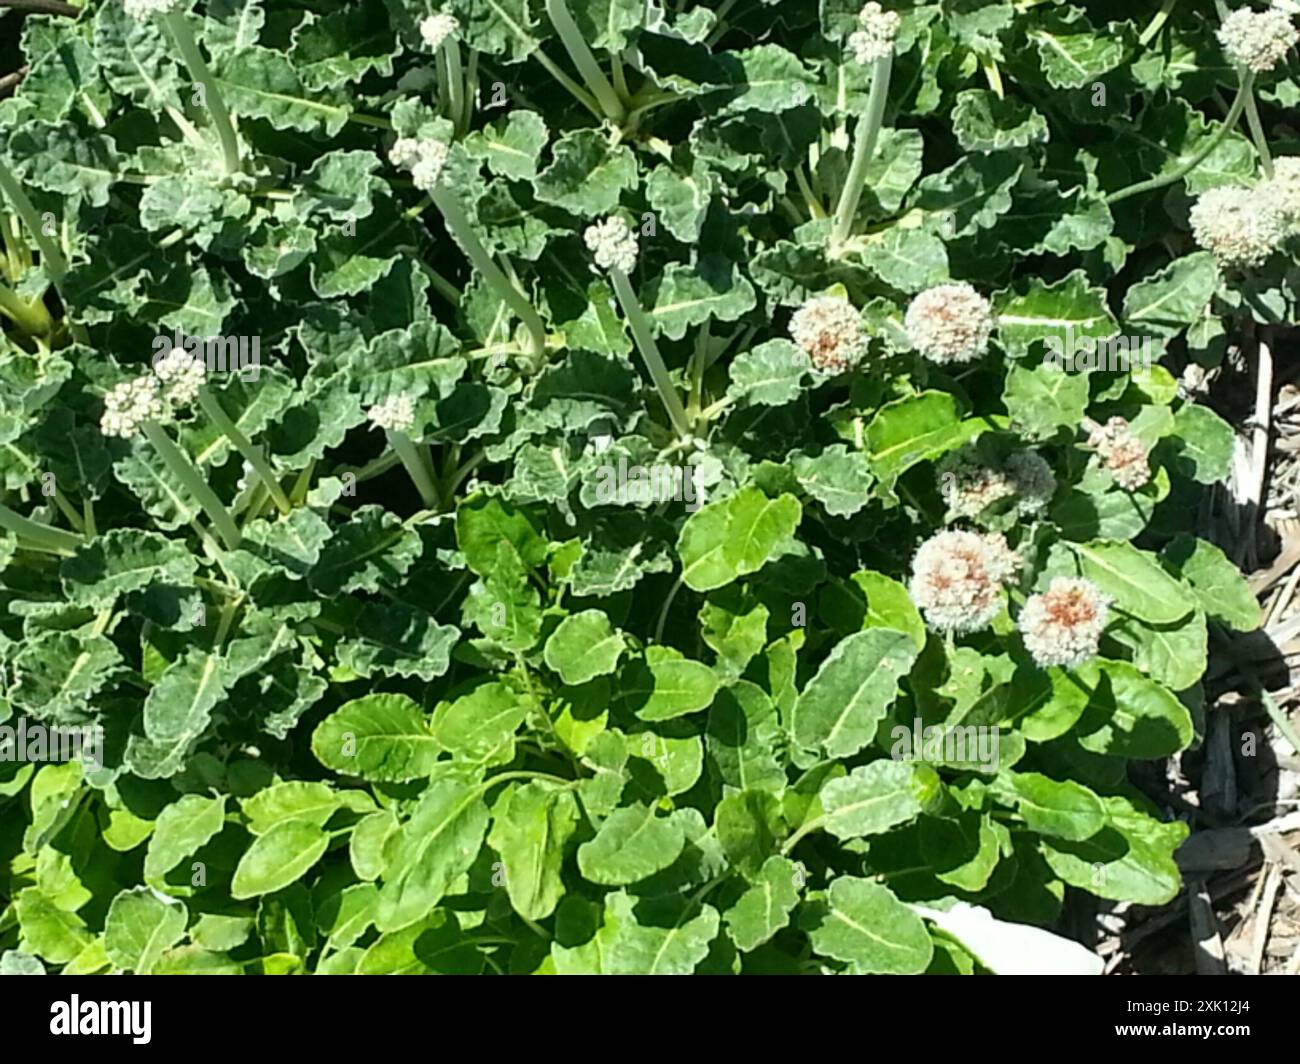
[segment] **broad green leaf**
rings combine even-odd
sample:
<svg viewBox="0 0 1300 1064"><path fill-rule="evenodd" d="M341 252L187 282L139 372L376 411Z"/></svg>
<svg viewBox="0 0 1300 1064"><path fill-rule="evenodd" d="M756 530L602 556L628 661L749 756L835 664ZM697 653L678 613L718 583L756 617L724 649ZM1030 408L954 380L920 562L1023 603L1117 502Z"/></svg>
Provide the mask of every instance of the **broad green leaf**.
<svg viewBox="0 0 1300 1064"><path fill-rule="evenodd" d="M533 781L506 791L494 806L492 827L487 842L500 856L504 866L505 886L515 910L527 919L540 920L549 917L565 892L561 874L566 845L576 829L579 818L578 807L571 791L542 781Z"/></svg>
<svg viewBox="0 0 1300 1064"><path fill-rule="evenodd" d="M1254 630L1261 622L1260 608L1255 596L1239 571L1219 548L1203 540L1185 534L1177 537L1164 547L1162 555L1191 587L1192 592L1208 615L1238 631L1247 632Z"/></svg>
<svg viewBox="0 0 1300 1064"><path fill-rule="evenodd" d="M603 822L594 838L577 848L578 866L585 879L601 885L612 886L636 883L670 866L681 853L685 842L682 825L676 816L660 817L653 806L636 803L618 809Z"/></svg>
<svg viewBox="0 0 1300 1064"><path fill-rule="evenodd" d="M182 903L169 904L148 887L139 887L116 894L105 917L104 946L107 956L115 967L139 974L149 974L164 952L177 944L183 938L188 920L188 912Z"/></svg>
<svg viewBox="0 0 1300 1064"><path fill-rule="evenodd" d="M402 782L429 776L440 750L418 705L407 696L398 694L374 694L347 702L318 725L312 736L312 752L321 763L339 773L380 782Z"/></svg>
<svg viewBox="0 0 1300 1064"><path fill-rule="evenodd" d="M883 759L855 768L849 775L828 780L819 793L827 832L842 839L874 835L914 819L922 810L912 763Z"/></svg>
<svg viewBox="0 0 1300 1064"><path fill-rule="evenodd" d="M730 937L740 951L749 952L764 944L789 923L791 912L800 900L796 884L799 872L794 863L782 856L772 856L764 864L755 881L723 915Z"/></svg>
<svg viewBox="0 0 1300 1064"><path fill-rule="evenodd" d="M718 693L710 710L707 728L707 743L710 758L722 782L739 790L770 790L779 793L786 786L786 775L777 754L782 737L777 711L768 695L758 685L740 679Z"/></svg>
<svg viewBox="0 0 1300 1064"><path fill-rule="evenodd" d="M1192 718L1186 707L1167 690L1124 662L1097 660L1075 670L1078 679L1089 691L1089 706L1075 728L1080 746L1094 753L1139 759L1166 757L1191 745L1194 734Z"/></svg>
<svg viewBox="0 0 1300 1064"><path fill-rule="evenodd" d="M1155 557L1125 542L1097 541L1090 543L1069 544L1083 576L1094 583L1112 599L1115 607L1154 624L1173 623L1185 617L1191 610L1187 588L1165 572Z"/></svg>
<svg viewBox="0 0 1300 1064"><path fill-rule="evenodd" d="M330 839L321 828L305 820L283 820L255 839L237 865L231 885L231 897L240 900L277 892L302 877L324 854Z"/></svg>
<svg viewBox="0 0 1300 1064"><path fill-rule="evenodd" d="M1006 771L994 780L994 792L1014 806L1031 829L1042 834L1076 841L1089 838L1103 828L1105 814L1101 799L1081 784L1069 780L1058 781L1038 773Z"/></svg>
<svg viewBox="0 0 1300 1064"><path fill-rule="evenodd" d="M241 802L241 811L248 820L247 829L255 835L261 835L282 822L290 820L304 821L321 828L343 804L343 797L327 784L310 781L283 781L267 787Z"/></svg>
<svg viewBox="0 0 1300 1064"><path fill-rule="evenodd" d="M225 797L219 796L210 798L195 794L187 794L165 808L157 817L149 842L144 864L144 875L146 882L161 886L164 877L187 857L195 853L218 834L224 824L225 810Z"/></svg>
<svg viewBox="0 0 1300 1064"><path fill-rule="evenodd" d="M860 878L841 876L833 881L821 907L819 923L808 933L814 952L822 956L849 963L857 974L919 974L929 965L933 950L930 937L921 919L886 887Z"/></svg>
<svg viewBox="0 0 1300 1064"><path fill-rule="evenodd" d="M559 674L565 684L578 686L598 676L613 673L626 646L623 634L611 628L608 616L599 610L589 610L566 617L547 641L544 652L544 658L548 667Z"/></svg>

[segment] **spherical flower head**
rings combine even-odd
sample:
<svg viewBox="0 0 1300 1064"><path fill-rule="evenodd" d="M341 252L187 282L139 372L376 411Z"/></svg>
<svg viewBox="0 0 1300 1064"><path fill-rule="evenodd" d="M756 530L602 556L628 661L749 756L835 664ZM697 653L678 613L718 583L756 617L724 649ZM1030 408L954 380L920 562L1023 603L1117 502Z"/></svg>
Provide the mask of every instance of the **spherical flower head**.
<svg viewBox="0 0 1300 1064"><path fill-rule="evenodd" d="M392 163L400 168L409 168L418 160L420 152L420 143L416 138L403 137L395 141L389 151L389 158Z"/></svg>
<svg viewBox="0 0 1300 1064"><path fill-rule="evenodd" d="M861 10L858 17L859 28L849 36L847 44L857 62L866 65L892 54L901 19L897 13L884 11L879 3L869 1Z"/></svg>
<svg viewBox="0 0 1300 1064"><path fill-rule="evenodd" d="M179 8L179 0L124 0L124 9L131 18L138 20L145 20L157 15L167 14Z"/></svg>
<svg viewBox="0 0 1300 1064"><path fill-rule="evenodd" d="M420 22L419 29L421 37L430 50L437 50L447 38L459 31L459 21L453 16L446 13L439 13L427 17Z"/></svg>
<svg viewBox="0 0 1300 1064"><path fill-rule="evenodd" d="M408 432L414 426L415 418L414 400L408 395L403 393L387 396L383 401L372 406L367 413L367 417L376 427L399 432Z"/></svg>
<svg viewBox="0 0 1300 1064"><path fill-rule="evenodd" d="M1014 495L1016 489L1011 477L1003 470L981 460L974 448L967 447L946 456L938 465L937 471L941 494L948 508L947 519L976 519L996 504Z"/></svg>
<svg viewBox="0 0 1300 1064"><path fill-rule="evenodd" d="M1030 596L1021 612L1017 622L1026 648L1040 667L1058 666L1068 668L1077 667L1096 655L1099 642L1107 621L1109 601L1092 582L1080 578L1058 577L1053 579L1047 592Z"/></svg>
<svg viewBox="0 0 1300 1064"><path fill-rule="evenodd" d="M1099 426L1090 433L1088 445L1097 451L1104 465L1111 473L1117 484L1129 491L1136 491L1150 481L1151 475L1148 459L1148 447L1139 439L1133 435L1127 421L1120 417L1113 417L1103 426Z"/></svg>
<svg viewBox="0 0 1300 1064"><path fill-rule="evenodd" d="M940 363L957 363L970 361L985 351L993 329L994 321L990 303L967 282L959 282L936 286L924 291L912 300L905 317L905 328L913 344L924 357Z"/></svg>
<svg viewBox="0 0 1300 1064"><path fill-rule="evenodd" d="M1057 485L1056 477L1047 461L1034 450L1022 450L1009 455L1004 464L1005 471L1012 481L1017 499L1017 506L1021 514L1030 515L1041 512L1047 505L1055 493Z"/></svg>
<svg viewBox="0 0 1300 1064"><path fill-rule="evenodd" d="M851 368L866 354L868 339L859 313L848 300L838 297L823 296L809 299L791 317L789 331L792 338L807 354L815 369L823 373L839 373Z"/></svg>
<svg viewBox="0 0 1300 1064"><path fill-rule="evenodd" d="M639 251L636 236L623 218L611 215L603 221L588 227L584 233L584 242L592 253L597 266L606 270L616 269L625 274L630 274L635 267Z"/></svg>
<svg viewBox="0 0 1300 1064"><path fill-rule="evenodd" d="M1272 196L1251 189L1221 186L1205 191L1190 210L1189 219L1194 237L1199 245L1211 251L1224 265L1249 267L1261 265L1286 237L1286 226Z"/></svg>
<svg viewBox="0 0 1300 1064"><path fill-rule="evenodd" d="M1259 12L1244 6L1231 13L1223 22L1217 32L1218 39L1229 59L1237 66L1242 66L1258 74L1273 69L1300 36L1288 15L1275 8Z"/></svg>
<svg viewBox="0 0 1300 1064"><path fill-rule="evenodd" d="M436 186L449 156L449 148L446 143L436 140L428 140L419 142L419 152L418 157L410 169L413 183L417 189L428 192Z"/></svg>
<svg viewBox="0 0 1300 1064"><path fill-rule="evenodd" d="M127 438L137 434L141 425L146 422L163 420L167 413L167 407L159 393L159 381L151 376L143 376L117 385L106 394L104 401L104 410L100 424L101 431L105 436Z"/></svg>
<svg viewBox="0 0 1300 1064"><path fill-rule="evenodd" d="M174 405L186 406L193 402L204 382L206 375L205 363L182 348L174 348L153 367L157 378L163 383L165 398Z"/></svg>
<svg viewBox="0 0 1300 1064"><path fill-rule="evenodd" d="M948 530L938 533L922 544L913 560L909 593L931 627L961 635L987 627L1001 606L1001 588L1017 571L1019 560L1001 535L981 535L966 531Z"/></svg>
<svg viewBox="0 0 1300 1064"><path fill-rule="evenodd" d="M1300 156L1279 157L1274 164L1274 176L1261 184L1261 189L1290 232L1300 229Z"/></svg>

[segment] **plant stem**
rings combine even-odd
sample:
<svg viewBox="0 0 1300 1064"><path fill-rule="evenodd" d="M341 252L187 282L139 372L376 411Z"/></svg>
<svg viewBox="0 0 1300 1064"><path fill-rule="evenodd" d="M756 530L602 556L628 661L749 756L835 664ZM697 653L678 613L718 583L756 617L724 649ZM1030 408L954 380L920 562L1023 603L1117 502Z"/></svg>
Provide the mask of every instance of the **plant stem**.
<svg viewBox="0 0 1300 1064"><path fill-rule="evenodd" d="M4 528L39 549L58 554L70 554L83 544L82 537L45 524L33 521L0 504L0 528Z"/></svg>
<svg viewBox="0 0 1300 1064"><path fill-rule="evenodd" d="M441 186L436 186L429 195L440 211L448 227L474 266L522 322L529 334L535 356L540 358L545 350L545 329L537 312L521 291L512 284L485 249L456 198Z"/></svg>
<svg viewBox="0 0 1300 1064"><path fill-rule="evenodd" d="M1268 145L1266 136L1259 115L1253 90L1247 96L1245 108L1245 113L1251 136L1257 151L1259 153L1264 174L1267 179L1272 179L1274 172L1272 157Z"/></svg>
<svg viewBox="0 0 1300 1064"><path fill-rule="evenodd" d="M679 438L690 435L690 422L654 339L649 323L627 276L620 270L614 268L608 271L615 291L631 329L634 339Z"/></svg>
<svg viewBox="0 0 1300 1064"><path fill-rule="evenodd" d="M440 503L437 488L433 481L416 445L405 432L387 428L385 432L389 443L396 452L418 490L423 504L430 509L439 509Z"/></svg>
<svg viewBox="0 0 1300 1064"><path fill-rule="evenodd" d="M850 235L866 179L866 172L874 152L882 122L892 67L892 52L874 62L872 80L866 114L859 120L855 133L854 153L850 169L837 206L831 234L831 244L842 244Z"/></svg>
<svg viewBox="0 0 1300 1064"><path fill-rule="evenodd" d="M1194 169L1210 155L1224 138L1237 124L1252 92L1254 77L1253 72L1245 72L1241 77L1237 94L1224 121L1205 146L1186 162L1167 175L1152 178L1111 194L1105 201L1108 205L1120 202L1133 196L1160 189L1180 180Z"/></svg>
<svg viewBox="0 0 1300 1064"><path fill-rule="evenodd" d="M1160 9L1147 25L1138 38L1139 45L1145 46L1160 32L1178 0L1164 0Z"/></svg>
<svg viewBox="0 0 1300 1064"><path fill-rule="evenodd" d="M51 280L57 285L61 284L68 270L68 263L62 252L51 239L44 234L41 218L22 186L4 160L0 157L0 190L10 202L28 230L30 237L42 253L44 267Z"/></svg>
<svg viewBox="0 0 1300 1064"><path fill-rule="evenodd" d="M798 842L808 835L822 827L824 823L824 817L817 817L806 822L792 835L788 838L780 851L782 855L788 855Z"/></svg>
<svg viewBox="0 0 1300 1064"><path fill-rule="evenodd" d="M236 524L226 508L188 456L174 443L163 428L155 422L146 422L143 427L144 434L170 471L194 496L215 527L227 549L233 550L238 548L241 537Z"/></svg>
<svg viewBox="0 0 1300 1064"><path fill-rule="evenodd" d="M178 49L193 79L202 86L204 93L204 103L212 117L222 146L226 174L236 174L241 168L239 144L230 115L216 81L199 48L191 28L183 12L171 12L163 15L162 20Z"/></svg>
<svg viewBox="0 0 1300 1064"><path fill-rule="evenodd" d="M462 117L464 109L464 76L460 59L459 46L453 36L449 35L439 48L438 59L441 66L446 71L448 86L448 115L457 133L463 133Z"/></svg>
<svg viewBox="0 0 1300 1064"><path fill-rule="evenodd" d="M53 324L53 320L43 302L39 300L30 302L24 299L4 284L0 282L0 312L12 319L28 336L48 335Z"/></svg>
<svg viewBox="0 0 1300 1064"><path fill-rule="evenodd" d="M253 468L267 489L277 508L282 514L287 515L292 511L292 506L277 477L262 451L244 434L226 413L217 399L206 387L199 389L198 403L212 421Z"/></svg>
<svg viewBox="0 0 1300 1064"><path fill-rule="evenodd" d="M565 0L545 0L548 15L573 63L607 118L620 125L625 118L626 110L615 89L605 76L572 17Z"/></svg>

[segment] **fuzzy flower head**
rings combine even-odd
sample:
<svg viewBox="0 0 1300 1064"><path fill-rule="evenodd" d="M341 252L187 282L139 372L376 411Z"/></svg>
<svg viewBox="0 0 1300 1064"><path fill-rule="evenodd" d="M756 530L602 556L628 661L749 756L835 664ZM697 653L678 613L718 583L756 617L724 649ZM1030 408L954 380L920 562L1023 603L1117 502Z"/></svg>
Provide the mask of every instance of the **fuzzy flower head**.
<svg viewBox="0 0 1300 1064"><path fill-rule="evenodd" d="M399 138L389 151L389 158L396 166L410 171L414 185L422 191L430 191L436 186L449 155L449 145L439 140L429 139Z"/></svg>
<svg viewBox="0 0 1300 1064"><path fill-rule="evenodd" d="M105 395L104 410L100 424L101 431L105 436L127 438L137 434L143 423L163 420L167 414L167 406L160 395L158 380L151 376L143 376L117 385Z"/></svg>
<svg viewBox="0 0 1300 1064"><path fill-rule="evenodd" d="M933 287L916 296L910 304L905 317L905 328L913 344L924 357L940 363L968 362L985 351L993 329L994 321L990 303L967 282L958 282Z"/></svg>
<svg viewBox="0 0 1300 1064"><path fill-rule="evenodd" d="M1020 561L1001 535L981 535L966 531L947 530L938 533L922 544L913 560L909 593L933 628L961 635L987 627L1001 606L1001 587L1015 575Z"/></svg>
<svg viewBox="0 0 1300 1064"><path fill-rule="evenodd" d="M205 363L182 348L173 348L154 365L154 373L164 386L164 395L168 402L178 406L187 406L194 401L207 376Z"/></svg>
<svg viewBox="0 0 1300 1064"><path fill-rule="evenodd" d="M372 406L367 413L367 417L376 427L399 432L407 432L414 426L415 418L414 401L409 395L400 393L391 395L379 403Z"/></svg>
<svg viewBox="0 0 1300 1064"><path fill-rule="evenodd" d="M1042 511L1056 490L1056 480L1047 462L1035 452L1029 450L1014 452L1001 461L985 461L974 446L969 445L946 456L937 467L941 494L948 507L948 519L977 519L990 516L990 512L1005 501L1014 500L1014 511L1027 516Z"/></svg>
<svg viewBox="0 0 1300 1064"><path fill-rule="evenodd" d="M1104 465L1111 473L1116 483L1126 490L1134 492L1149 482L1151 475L1148 459L1148 447L1132 433L1127 421L1120 417L1112 417L1105 425L1096 427L1090 432L1088 445L1097 451Z"/></svg>
<svg viewBox="0 0 1300 1064"><path fill-rule="evenodd" d="M1107 620L1109 601L1094 584L1085 579L1058 577L1053 579L1047 591L1030 597L1021 611L1017 622L1027 649L1037 664L1043 667L1058 666L1069 668L1077 667L1096 655L1099 642Z"/></svg>
<svg viewBox="0 0 1300 1064"><path fill-rule="evenodd" d="M625 274L629 274L634 270L638 255L638 245L636 236L623 218L611 215L603 221L589 226L584 233L584 242L592 253L597 266L605 270L616 269Z"/></svg>
<svg viewBox="0 0 1300 1064"><path fill-rule="evenodd" d="M1274 166L1274 176L1259 186L1290 232L1300 229L1300 156L1289 156L1276 159Z"/></svg>
<svg viewBox="0 0 1300 1064"><path fill-rule="evenodd" d="M890 55L894 48L894 43L901 20L897 13L884 11L879 3L872 1L862 8L858 17L859 28L848 37L848 46L858 63L866 65Z"/></svg>
<svg viewBox="0 0 1300 1064"><path fill-rule="evenodd" d="M456 33L459 29L459 21L453 16L446 13L440 13L426 17L420 22L419 29L421 37L430 50L437 50L445 40Z"/></svg>
<svg viewBox="0 0 1300 1064"><path fill-rule="evenodd" d="M847 299L826 296L809 299L791 317L789 331L792 338L808 355L815 369L824 373L839 373L851 368L866 354L868 339L859 313Z"/></svg>
<svg viewBox="0 0 1300 1064"><path fill-rule="evenodd" d="M1257 13L1246 6L1231 13L1223 22L1217 32L1218 39L1229 59L1235 64L1256 73L1272 70L1300 37L1287 14L1275 8Z"/></svg>
<svg viewBox="0 0 1300 1064"><path fill-rule="evenodd" d="M1190 210L1189 219L1194 237L1199 245L1211 251L1224 265L1249 267L1261 265L1286 237L1286 226L1274 196L1246 188L1221 186L1205 191Z"/></svg>
<svg viewBox="0 0 1300 1064"><path fill-rule="evenodd" d="M128 16L137 20L146 20L156 15L167 14L179 8L179 0L124 0L124 8Z"/></svg>

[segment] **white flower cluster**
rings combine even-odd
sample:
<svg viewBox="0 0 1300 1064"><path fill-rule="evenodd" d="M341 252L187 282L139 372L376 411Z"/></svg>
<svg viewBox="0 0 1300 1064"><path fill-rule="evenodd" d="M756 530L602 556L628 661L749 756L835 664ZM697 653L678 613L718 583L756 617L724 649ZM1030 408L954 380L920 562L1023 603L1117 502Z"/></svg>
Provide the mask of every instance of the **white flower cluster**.
<svg viewBox="0 0 1300 1064"><path fill-rule="evenodd" d="M137 20L145 20L157 15L167 14L175 10L179 5L179 0L124 0L124 8L128 16Z"/></svg>
<svg viewBox="0 0 1300 1064"><path fill-rule="evenodd" d="M791 316L789 331L792 338L807 354L815 369L824 373L839 373L851 368L862 359L868 348L868 338L859 313L848 300L838 297L823 296L809 299Z"/></svg>
<svg viewBox="0 0 1300 1064"><path fill-rule="evenodd" d="M1088 445L1097 451L1104 465L1111 473L1118 485L1129 491L1136 491L1150 481L1151 475L1148 459L1148 447L1132 433L1127 421L1120 417L1112 417L1103 426L1096 426L1089 434Z"/></svg>
<svg viewBox="0 0 1300 1064"><path fill-rule="evenodd" d="M892 54L901 19L897 13L884 11L879 3L873 1L865 4L858 17L859 28L849 36L847 43L857 62L866 65Z"/></svg>
<svg viewBox="0 0 1300 1064"><path fill-rule="evenodd" d="M1281 218L1289 233L1294 233L1300 229L1300 156L1279 157L1274 164L1274 176L1261 184L1261 189Z"/></svg>
<svg viewBox="0 0 1300 1064"><path fill-rule="evenodd" d="M966 281L932 287L916 296L910 304L905 317L905 328L914 346L925 357L940 363L953 363L970 361L985 351L994 326L991 304Z"/></svg>
<svg viewBox="0 0 1300 1064"><path fill-rule="evenodd" d="M1245 6L1231 13L1223 22L1217 32L1218 39L1229 59L1235 64L1256 73L1262 73L1273 69L1300 37L1289 16L1276 8L1258 13Z"/></svg>
<svg viewBox="0 0 1300 1064"><path fill-rule="evenodd" d="M407 432L413 427L415 419L414 401L408 394L398 393L387 397L381 402L372 406L367 413L368 419L377 427L392 431Z"/></svg>
<svg viewBox="0 0 1300 1064"><path fill-rule="evenodd" d="M410 171L414 185L422 191L431 191L436 185L448 158L449 146L440 140L429 139L399 138L389 151L389 159L396 166Z"/></svg>
<svg viewBox="0 0 1300 1064"><path fill-rule="evenodd" d="M1092 582L1080 578L1058 577L1053 579L1047 591L1030 597L1021 611L1017 622L1027 649L1037 664L1043 667L1056 666L1071 668L1082 664L1096 655L1099 642L1107 620L1109 601Z"/></svg>
<svg viewBox="0 0 1300 1064"><path fill-rule="evenodd" d="M427 17L420 22L419 29L421 37L430 50L436 51L447 38L455 34L459 29L459 21L453 16L446 13L439 13Z"/></svg>
<svg viewBox="0 0 1300 1064"><path fill-rule="evenodd" d="M630 274L635 268L638 255L638 243L635 235L624 219L618 216L609 216L604 221L589 226L584 233L584 240L598 267L607 270L616 269L625 274Z"/></svg>
<svg viewBox="0 0 1300 1064"><path fill-rule="evenodd" d="M938 533L922 544L913 560L909 594L933 628L961 635L978 630L988 625L1001 607L1001 587L1014 576L1020 561L1001 535L982 535L967 531L947 530Z"/></svg>
<svg viewBox="0 0 1300 1064"><path fill-rule="evenodd" d="M174 348L154 365L155 376L165 385L165 396L171 404L178 406L188 405L194 401L205 380L206 368L204 362L182 348Z"/></svg>
<svg viewBox="0 0 1300 1064"><path fill-rule="evenodd" d="M1203 192L1189 212L1189 219L1194 237L1199 245L1213 252L1220 261L1229 266L1258 266L1270 256L1286 236L1286 225L1274 195L1240 187L1219 186Z"/></svg>
<svg viewBox="0 0 1300 1064"><path fill-rule="evenodd" d="M166 416L167 407L160 393L158 380L151 376L142 376L117 385L105 395L104 410L100 423L101 432L106 436L126 438L136 435L142 423L161 420Z"/></svg>
<svg viewBox="0 0 1300 1064"><path fill-rule="evenodd" d="M981 458L972 444L943 458L937 468L941 494L948 508L948 519L977 519L987 514L990 508L1003 500L1015 499L1015 510L1024 515L1030 515L1043 510L1056 490L1056 479L1048 463L1036 452L1029 450L1014 452L995 465Z"/></svg>
<svg viewBox="0 0 1300 1064"><path fill-rule="evenodd" d="M183 408L194 401L206 378L206 365L183 348L173 348L153 366L153 375L144 375L117 385L106 394L100 428L104 435L124 438L135 436L144 422L164 422L169 420L177 408Z"/></svg>

